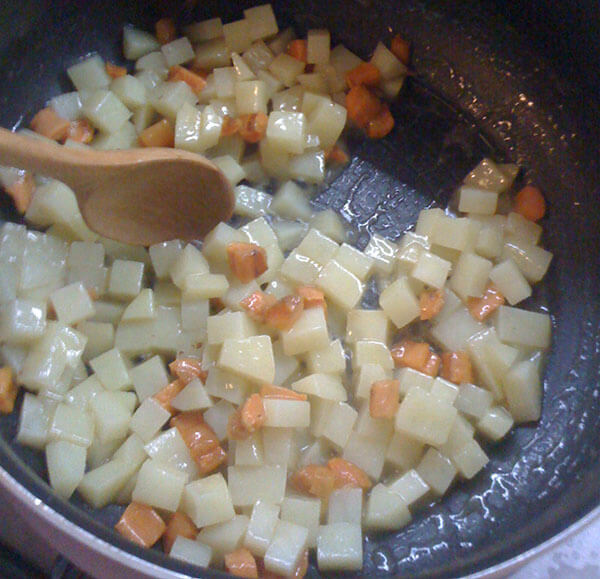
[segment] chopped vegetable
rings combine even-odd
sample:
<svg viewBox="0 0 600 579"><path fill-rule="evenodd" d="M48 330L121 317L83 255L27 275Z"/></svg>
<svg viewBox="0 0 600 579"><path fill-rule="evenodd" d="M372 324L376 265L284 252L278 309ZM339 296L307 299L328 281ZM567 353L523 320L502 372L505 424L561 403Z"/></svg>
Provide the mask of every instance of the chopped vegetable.
<svg viewBox="0 0 600 579"><path fill-rule="evenodd" d="M237 577L258 578L258 572L256 560L252 554L248 549L242 547L232 552L228 553L224 556L224 560L225 570L232 575Z"/></svg>
<svg viewBox="0 0 600 579"><path fill-rule="evenodd" d="M230 415L227 424L227 434L229 439L237 441L242 440L248 439L251 434L244 424L242 420L242 410L243 409L239 408Z"/></svg>
<svg viewBox="0 0 600 579"><path fill-rule="evenodd" d="M175 540L179 536L181 536L191 540L195 540L198 533L198 529L187 515L179 511L172 514L167 523L166 528L162 537L162 541L163 551L167 554L171 552L171 549Z"/></svg>
<svg viewBox="0 0 600 579"><path fill-rule="evenodd" d="M363 85L373 87L378 85L381 79L381 74L378 68L371 63L362 63L346 73L346 81L349 87L353 87L359 85Z"/></svg>
<svg viewBox="0 0 600 579"><path fill-rule="evenodd" d="M381 380L373 383L370 390L369 412L372 418L393 418L398 410L399 404L399 389L400 383L396 380Z"/></svg>
<svg viewBox="0 0 600 579"><path fill-rule="evenodd" d="M288 295L279 300L267 309L264 316L264 320L266 324L272 327L283 331L288 330L295 324L302 314L304 307L304 302L302 297L293 295Z"/></svg>
<svg viewBox="0 0 600 579"><path fill-rule="evenodd" d="M307 61L307 41L304 39L294 39L288 44L287 49L287 54L300 61L306 63Z"/></svg>
<svg viewBox="0 0 600 579"><path fill-rule="evenodd" d="M373 118L369 120L366 130L368 137L375 139L383 138L391 132L395 124L394 119L387 105L383 104L378 114Z"/></svg>
<svg viewBox="0 0 600 579"><path fill-rule="evenodd" d="M169 364L169 371L176 376L179 381L186 385L194 378L198 378L203 382L205 382L208 374L203 368L200 360L195 358L185 357L177 358Z"/></svg>
<svg viewBox="0 0 600 579"><path fill-rule="evenodd" d="M252 319L261 323L264 323L266 313L278 300L272 295L259 291L251 294L242 300L240 303Z"/></svg>
<svg viewBox="0 0 600 579"><path fill-rule="evenodd" d="M298 491L315 496L319 498L326 499L333 492L335 483L335 473L328 467L314 464L310 464L292 474L290 482Z"/></svg>
<svg viewBox="0 0 600 579"><path fill-rule="evenodd" d="M444 306L445 301L444 292L438 289L433 289L429 290L426 290L422 292L419 299L420 315L420 320L430 320L437 316Z"/></svg>
<svg viewBox="0 0 600 579"><path fill-rule="evenodd" d="M539 188L532 185L527 185L518 192L515 199L513 210L529 220L535 222L539 221L545 216L546 210L546 202L544 196Z"/></svg>
<svg viewBox="0 0 600 579"><path fill-rule="evenodd" d="M325 152L325 156L326 160L339 164L347 164L350 160L348 155L343 149L336 145L335 144L332 148Z"/></svg>
<svg viewBox="0 0 600 579"><path fill-rule="evenodd" d="M431 352L429 358L421 370L425 374L433 377L437 377L441 363L441 358L437 353Z"/></svg>
<svg viewBox="0 0 600 579"><path fill-rule="evenodd" d="M117 78L122 77L127 75L127 69L124 67L116 65L110 62L106 62L105 66L107 74L112 78Z"/></svg>
<svg viewBox="0 0 600 579"><path fill-rule="evenodd" d="M304 302L304 308L309 309L309 308L320 307L326 312L327 308L324 292L321 290L312 286L299 286L296 291L297 291L298 295L302 297Z"/></svg>
<svg viewBox="0 0 600 579"><path fill-rule="evenodd" d="M15 208L19 214L25 214L31 203L35 189L35 182L32 174L27 171L21 171L15 181L5 186L6 193L12 198Z"/></svg>
<svg viewBox="0 0 600 579"><path fill-rule="evenodd" d="M87 120L83 119L79 119L70 122L67 134L67 139L77 142L88 144L92 141L95 134L95 130Z"/></svg>
<svg viewBox="0 0 600 579"><path fill-rule="evenodd" d="M390 48L391 52L405 65L408 66L410 62L410 53L411 47L410 42L404 39L399 33L392 38Z"/></svg>
<svg viewBox="0 0 600 579"><path fill-rule="evenodd" d="M306 394L296 392L288 388L266 384L261 387L259 394L264 398L269 399L294 400L305 401L308 399Z"/></svg>
<svg viewBox="0 0 600 579"><path fill-rule="evenodd" d="M160 539L166 529L166 525L160 516L154 509L147 505L135 502L131 502L125 510L115 526L116 531L127 539L134 542L143 547L151 547Z"/></svg>
<svg viewBox="0 0 600 579"><path fill-rule="evenodd" d="M336 457L328 460L327 467L334 472L334 488L337 489L349 487L352 488L360 488L366 491L372 487L371 481L368 475L360 468L351 462L340 457Z"/></svg>
<svg viewBox="0 0 600 579"><path fill-rule="evenodd" d="M188 69L178 65L176 65L169 68L168 81L181 81L186 83L192 90L195 94L199 95L206 86L207 83L205 77Z"/></svg>
<svg viewBox="0 0 600 579"><path fill-rule="evenodd" d="M67 137L69 129L70 123L67 119L60 117L52 108L48 107L38 111L31 121L30 125L32 130L50 139L58 141L64 141Z"/></svg>
<svg viewBox="0 0 600 579"><path fill-rule="evenodd" d="M242 242L237 242L227 245L227 256L230 268L232 272L241 283L248 283L262 274L267 270L267 264L266 251L261 247L255 244Z"/></svg>
<svg viewBox="0 0 600 579"><path fill-rule="evenodd" d="M473 382L473 373L471 361L469 355L463 351L458 351L454 352L444 352L442 355L442 362L441 377L452 382L457 384Z"/></svg>
<svg viewBox="0 0 600 579"><path fill-rule="evenodd" d="M165 17L166 18L162 18L156 22L155 27L156 38L161 45L167 44L173 41L177 38L177 34L174 19Z"/></svg>
<svg viewBox="0 0 600 579"><path fill-rule="evenodd" d="M257 143L265 136L268 123L268 119L267 115L261 112L245 115L239 118L240 123L238 131L241 137L248 143Z"/></svg>
<svg viewBox="0 0 600 579"><path fill-rule="evenodd" d="M378 116L382 107L381 101L367 88L362 85L358 85L351 88L346 96L346 107L348 112L348 116L359 128L367 128L370 122Z"/></svg>
<svg viewBox="0 0 600 579"><path fill-rule="evenodd" d="M139 136L139 142L144 147L174 147L175 137L173 126L167 119L161 119L161 120L142 131Z"/></svg>
<svg viewBox="0 0 600 579"><path fill-rule="evenodd" d="M392 358L396 367L410 367L421 372L429 361L431 356L431 352L429 344L422 342L416 342L406 339L394 345L391 349Z"/></svg>
<svg viewBox="0 0 600 579"><path fill-rule="evenodd" d="M168 384L153 396L153 397L162 407L173 415L177 412L171 405L172 400L182 391L186 384L183 381L176 379Z"/></svg>
<svg viewBox="0 0 600 579"><path fill-rule="evenodd" d="M483 296L481 297L469 297L467 301L467 306L470 313L473 317L479 321L482 321L487 318L496 310L505 303L505 298L493 284L489 284Z"/></svg>
<svg viewBox="0 0 600 579"><path fill-rule="evenodd" d="M223 119L220 136L224 137L233 135L239 132L241 127L241 119L237 118L233 118L227 115Z"/></svg>
<svg viewBox="0 0 600 579"><path fill-rule="evenodd" d="M13 411L18 391L18 387L14 378L12 367L8 366L3 366L0 370L0 412L7 415Z"/></svg>
<svg viewBox="0 0 600 579"><path fill-rule="evenodd" d="M243 405L241 409L241 414L240 416L241 422L246 430L251 433L254 432L263 426L266 420L265 409L262 401L262 397L258 394L252 394Z"/></svg>

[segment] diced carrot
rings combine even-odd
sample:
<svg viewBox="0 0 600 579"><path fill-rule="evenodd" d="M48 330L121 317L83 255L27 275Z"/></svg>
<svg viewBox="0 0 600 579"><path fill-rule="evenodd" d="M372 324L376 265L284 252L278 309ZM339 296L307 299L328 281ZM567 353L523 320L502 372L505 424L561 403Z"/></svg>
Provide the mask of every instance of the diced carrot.
<svg viewBox="0 0 600 579"><path fill-rule="evenodd" d="M388 106L384 104L381 108L380 112L372 119L368 123L366 130L368 138L377 139L383 138L391 132L394 126L395 122Z"/></svg>
<svg viewBox="0 0 600 579"><path fill-rule="evenodd" d="M191 540L195 540L198 533L198 529L190 518L185 514L181 512L174 512L168 521L165 531L162 537L162 541L163 551L168 554L171 550L173 544L177 536L182 536Z"/></svg>
<svg viewBox="0 0 600 579"><path fill-rule="evenodd" d="M173 147L175 134L172 124L166 119L164 118L143 130L139 135L139 141L141 146L146 147Z"/></svg>
<svg viewBox="0 0 600 579"><path fill-rule="evenodd" d="M377 117L381 110L382 106L380 99L367 88L362 85L358 85L351 88L346 96L346 105L348 117L360 128L366 128L370 122Z"/></svg>
<svg viewBox="0 0 600 579"><path fill-rule="evenodd" d="M408 66L410 61L410 53L411 47L410 42L404 39L401 35L397 34L392 38L391 43L390 49L393 54L404 64Z"/></svg>
<svg viewBox="0 0 600 579"><path fill-rule="evenodd" d="M30 124L32 130L50 139L58 141L64 141L67 136L70 122L68 120L61 117L51 108L47 107L37 112Z"/></svg>
<svg viewBox="0 0 600 579"><path fill-rule="evenodd" d="M308 494L321 498L328 498L331 493L334 489L335 475L331 469L325 466L310 464L292 474L290 481L293 486L299 491Z"/></svg>
<svg viewBox="0 0 600 579"><path fill-rule="evenodd" d="M173 18L162 18L156 22L155 27L156 38L161 45L163 45L173 41L177 38L176 27Z"/></svg>
<svg viewBox="0 0 600 579"><path fill-rule="evenodd" d="M27 210L31 202L35 189L35 182L33 176L33 174L27 171L22 171L19 174L19 178L5 188L6 193L12 198L15 208L20 214L24 214Z"/></svg>
<svg viewBox="0 0 600 579"><path fill-rule="evenodd" d="M538 187L531 185L527 185L518 192L515 199L513 210L529 220L536 222L543 218L546 212L546 202L544 196Z"/></svg>
<svg viewBox="0 0 600 579"><path fill-rule="evenodd" d="M480 321L482 321L491 315L498 308L505 303L505 298L495 286L490 283L487 287L482 297L469 297L467 300L467 307L472 317Z"/></svg>
<svg viewBox="0 0 600 579"><path fill-rule="evenodd" d="M262 112L245 115L239 117L240 124L239 131L240 136L248 143L257 143L265 136L268 123L268 116Z"/></svg>
<svg viewBox="0 0 600 579"><path fill-rule="evenodd" d="M177 358L169 364L169 369L171 373L185 385L187 385L193 378L199 378L204 383L208 375L208 374L203 368L200 360L196 358L185 357L183 358Z"/></svg>
<svg viewBox="0 0 600 579"><path fill-rule="evenodd" d="M264 320L267 325L283 331L290 329L301 316L304 308L304 302L302 297L294 295L287 295L278 301L265 312Z"/></svg>
<svg viewBox="0 0 600 579"><path fill-rule="evenodd" d="M425 374L433 377L437 377L441 363L441 358L437 353L431 352L429 359L423 367L421 371Z"/></svg>
<svg viewBox="0 0 600 579"><path fill-rule="evenodd" d="M241 120L236 118L235 119L227 115L226 115L223 120L220 136L222 137L226 136L230 136L235 134L239 132L241 127Z"/></svg>
<svg viewBox="0 0 600 579"><path fill-rule="evenodd" d="M141 503L133 502L128 505L114 528L124 537L144 547L152 547L160 538L166 529L166 525L160 516L154 509L147 505Z"/></svg>
<svg viewBox="0 0 600 579"><path fill-rule="evenodd" d="M442 366L440 375L443 378L457 384L468 382L469 383L473 383L473 373L471 361L467 353L463 351L459 351L455 352L446 352L442 353Z"/></svg>
<svg viewBox="0 0 600 579"><path fill-rule="evenodd" d="M267 262L266 251L261 247L255 244L243 242L234 242L227 245L227 253L229 265L232 272L241 283L248 283L259 276L267 270Z"/></svg>
<svg viewBox="0 0 600 579"><path fill-rule="evenodd" d="M433 289L429 290L426 290L421 293L419 302L420 308L420 320L429 320L435 317L443 308L445 301L445 296L443 291L438 289Z"/></svg>
<svg viewBox="0 0 600 579"><path fill-rule="evenodd" d="M249 578L259 578L256 560L250 551L245 548L238 548L238 549L230 553L225 554L224 559L225 570L233 576Z"/></svg>
<svg viewBox="0 0 600 579"><path fill-rule="evenodd" d="M391 353L393 359L396 367L409 367L419 371L426 365L430 357L430 349L429 344L422 342L416 342L406 339L392 346Z"/></svg>
<svg viewBox="0 0 600 579"><path fill-rule="evenodd" d="M204 77L188 69L178 65L176 65L169 68L168 81L181 81L186 83L196 95L200 94L207 84Z"/></svg>
<svg viewBox="0 0 600 579"><path fill-rule="evenodd" d="M222 448L217 436L213 430L204 420L202 411L197 410L180 413L172 418L170 422L170 426L175 426L181 435L198 467L201 474L206 474L212 471L220 465L226 458L226 453Z"/></svg>
<svg viewBox="0 0 600 579"><path fill-rule="evenodd" d="M177 413L177 410L171 407L170 403L185 386L186 385L183 381L176 379L157 392L153 397L165 410L169 411L172 415Z"/></svg>
<svg viewBox="0 0 600 579"><path fill-rule="evenodd" d="M288 388L268 384L264 384L259 391L260 396L266 399L298 400L303 401L307 401L307 395L305 394L296 392Z"/></svg>
<svg viewBox="0 0 600 579"><path fill-rule="evenodd" d="M264 424L266 420L266 415L263 403L262 398L259 394L254 393L246 400L241 408L241 421L246 430L251 433L261 428Z"/></svg>
<svg viewBox="0 0 600 579"><path fill-rule="evenodd" d="M372 418L384 418L388 419L394 417L399 407L399 390L400 384L398 380L387 379L374 382L371 386L370 392L369 411Z"/></svg>
<svg viewBox="0 0 600 579"><path fill-rule="evenodd" d="M287 49L287 54L305 63L307 62L307 40L303 39L294 39L288 44Z"/></svg>
<svg viewBox="0 0 600 579"><path fill-rule="evenodd" d="M246 428L242 421L242 412L240 407L235 412L231 414L228 420L227 429L228 438L231 440L245 440L249 437L251 433Z"/></svg>
<svg viewBox="0 0 600 579"><path fill-rule="evenodd" d="M299 286L296 290L297 294L303 298L304 304L304 308L307 309L315 307L322 307L326 313L327 309L327 305L323 291L313 286Z"/></svg>
<svg viewBox="0 0 600 579"><path fill-rule="evenodd" d="M379 69L374 64L366 62L364 62L346 73L346 81L349 87L360 85L371 86L377 86L381 79L381 74Z"/></svg>
<svg viewBox="0 0 600 579"><path fill-rule="evenodd" d="M328 468L332 470L334 474L334 488L337 489L346 487L361 488L367 491L372 485L370 478L363 470L351 462L339 457L336 457L329 460L327 464Z"/></svg>
<svg viewBox="0 0 600 579"><path fill-rule="evenodd" d="M265 293L261 291L257 291L243 299L242 299L240 303L247 312L249 316L256 321L264 324L265 315L266 311L278 301L273 295Z"/></svg>
<svg viewBox="0 0 600 579"><path fill-rule="evenodd" d="M294 571L291 576L294 579L303 579L308 571L309 559L309 553L306 549L301 556Z"/></svg>
<svg viewBox="0 0 600 579"><path fill-rule="evenodd" d="M105 66L107 74L112 78L118 78L127 75L127 69L124 67L116 65L110 62L106 62Z"/></svg>
<svg viewBox="0 0 600 579"><path fill-rule="evenodd" d="M337 145L335 145L325 153L325 160L328 161L339 164L347 164L349 161L349 157L347 153Z"/></svg>
<svg viewBox="0 0 600 579"><path fill-rule="evenodd" d="M18 387L14 378L13 368L9 366L0 367L0 412L7 415L13 411L18 391Z"/></svg>
<svg viewBox="0 0 600 579"><path fill-rule="evenodd" d="M79 119L70 122L67 134L67 139L85 144L90 143L94 136L95 132L94 128L91 125L86 119Z"/></svg>

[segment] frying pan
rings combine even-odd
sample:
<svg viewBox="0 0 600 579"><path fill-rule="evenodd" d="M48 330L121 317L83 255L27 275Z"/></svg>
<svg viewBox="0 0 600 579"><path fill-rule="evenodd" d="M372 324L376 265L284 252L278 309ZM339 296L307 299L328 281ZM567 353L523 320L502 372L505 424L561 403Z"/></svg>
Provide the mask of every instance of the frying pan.
<svg viewBox="0 0 600 579"><path fill-rule="evenodd" d="M490 464L471 482L458 484L439 504L415 514L413 524L395 533L368 535L365 544L363 576L449 577L484 571L503 572L514 560L600 510L600 268L598 226L600 222L598 147L600 143L600 8L596 2L523 1L343 0L292 2L275 0L274 7L280 22L294 25L301 34L311 27L328 27L335 39L366 58L379 40L400 32L413 41L415 77L410 78L393 108L397 127L386 140L375 142L350 141L353 163L314 200L317 205L333 207L354 224L358 246L365 246L369 233L378 232L395 239L414 222L420 210L433 204L445 205L462 176L485 155L523 165L521 180L537 182L547 193L549 213L544 222L544 244L555 256L546 281L536 290L529 306L547 308L553 318L553 341L545 370L543 414L539 424L517 427L504 441L490 447ZM1 125L11 127L27 121L52 96L68 89L64 70L82 56L95 50L114 62L120 62L120 30L126 21L150 28L156 18L176 8L182 21L221 15L225 19L239 18L247 2L225 3L210 1L185 8L124 0L82 2L34 0L0 6ZM114 560L158 574L198 575L199 570L123 541L111 530L121 511L113 506L94 512L75 497L69 504L55 497L44 482L45 471L42 456L14 443L17 414L0 419L0 480L28 507L52 540L66 534L83 541L90 552L103 552L106 566L87 570L99 576L117 576ZM4 219L17 219L8 206L3 207ZM218 576L216 571L202 571L204 577Z"/></svg>

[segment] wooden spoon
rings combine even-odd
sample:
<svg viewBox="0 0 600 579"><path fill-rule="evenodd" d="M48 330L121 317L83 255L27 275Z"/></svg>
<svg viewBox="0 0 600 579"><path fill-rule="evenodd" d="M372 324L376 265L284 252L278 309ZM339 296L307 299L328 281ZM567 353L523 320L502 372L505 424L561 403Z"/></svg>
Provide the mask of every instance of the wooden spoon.
<svg viewBox="0 0 600 579"><path fill-rule="evenodd" d="M91 229L103 236L126 243L145 246L177 238L185 240L200 239L221 221L226 221L231 217L235 201L231 186L221 171L204 157L184 151L165 148L155 148L109 151L74 149L16 134L0 127L0 164L28 170L63 181L74 190L83 218Z"/></svg>

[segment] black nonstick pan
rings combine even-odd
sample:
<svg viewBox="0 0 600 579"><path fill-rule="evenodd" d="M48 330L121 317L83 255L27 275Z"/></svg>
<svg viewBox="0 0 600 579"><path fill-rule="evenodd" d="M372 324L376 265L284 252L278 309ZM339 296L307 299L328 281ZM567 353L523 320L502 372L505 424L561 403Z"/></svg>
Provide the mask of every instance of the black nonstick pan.
<svg viewBox="0 0 600 579"><path fill-rule="evenodd" d="M473 481L459 484L440 503L415 515L413 523L396 533L372 535L366 539L363 576L455 577L491 569L499 574L511 564L507 562L537 547L600 509L600 164L600 4L589 1L516 1L342 0L274 1L277 18L304 32L307 28L328 27L334 39L367 58L379 39L387 40L398 31L414 42L414 76L409 79L393 108L397 127L383 142L351 142L352 163L314 202L337 210L357 228L360 247L374 231L395 239L415 221L420 209L434 204L445 205L461 177L485 155L523 165L521 180L535 182L546 191L550 209L544 221L544 245L555 255L548 277L532 298L550 311L553 321L553 341L545 370L543 414L540 424L516 428L504 441L490 449L491 462ZM10 127L27 122L49 97L68 89L65 69L84 54L96 51L114 62L120 61L120 31L126 22L150 28L155 19L173 9L183 21L210 17L239 18L247 3L207 2L169 5L126 0L36 1L3 2L0 11L0 125ZM157 566L155 575L200 574L199 570L168 559L157 551L145 551L119 538L111 529L121 513L116 506L93 512L75 497L69 504L53 496L45 482L43 457L14 443L17 414L0 419L0 480L21 500L34 508L39 525L50 535L75 532L91 551L104 553L106 565L87 570L99 576L117 576L113 561L127 558L131 567L145 568L140 559ZM3 219L17 219L5 203ZM203 576L218 576L216 571L203 571Z"/></svg>

